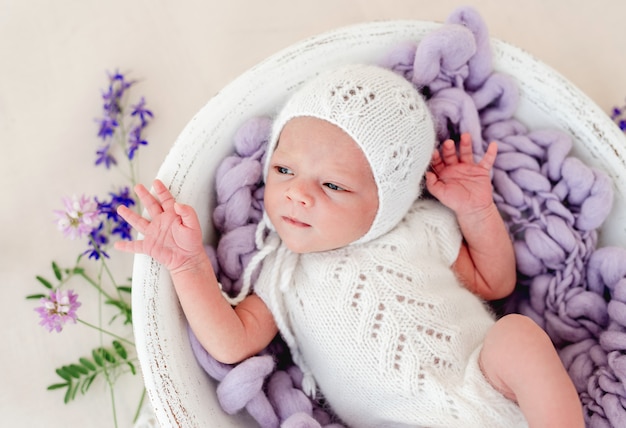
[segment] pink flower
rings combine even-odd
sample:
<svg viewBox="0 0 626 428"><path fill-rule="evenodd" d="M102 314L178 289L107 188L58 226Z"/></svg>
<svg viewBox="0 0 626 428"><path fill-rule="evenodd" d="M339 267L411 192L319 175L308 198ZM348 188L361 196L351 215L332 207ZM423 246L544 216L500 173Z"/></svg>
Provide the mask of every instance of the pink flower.
<svg viewBox="0 0 626 428"><path fill-rule="evenodd" d="M54 329L59 333L62 329L64 324L69 321L76 323L77 317L76 310L82 304L77 301L78 295L71 290L66 291L60 290L50 292L50 297L41 299L42 306L35 308L41 318L40 325L45 326L51 333Z"/></svg>
<svg viewBox="0 0 626 428"><path fill-rule="evenodd" d="M90 233L94 228L98 226L98 216L99 214L97 202L89 199L83 195L79 197L75 196L71 198L63 198L65 210L56 210L57 222L58 229L62 231L66 237L73 239L80 238Z"/></svg>

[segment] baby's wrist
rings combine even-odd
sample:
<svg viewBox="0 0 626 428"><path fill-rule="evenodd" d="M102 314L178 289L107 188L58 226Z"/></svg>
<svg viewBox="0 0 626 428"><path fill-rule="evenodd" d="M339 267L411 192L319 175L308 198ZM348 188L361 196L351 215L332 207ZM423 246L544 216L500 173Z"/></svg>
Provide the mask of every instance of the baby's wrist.
<svg viewBox="0 0 626 428"><path fill-rule="evenodd" d="M172 277L182 275L197 274L201 274L205 272L209 269L212 271L212 266L210 260L204 251L203 251L193 255L191 255L183 261L177 265L168 268Z"/></svg>
<svg viewBox="0 0 626 428"><path fill-rule="evenodd" d="M490 220L494 215L501 219L501 217L495 203L492 201L486 205L473 207L465 205L461 207L455 212L457 219L461 222L468 224L479 224Z"/></svg>

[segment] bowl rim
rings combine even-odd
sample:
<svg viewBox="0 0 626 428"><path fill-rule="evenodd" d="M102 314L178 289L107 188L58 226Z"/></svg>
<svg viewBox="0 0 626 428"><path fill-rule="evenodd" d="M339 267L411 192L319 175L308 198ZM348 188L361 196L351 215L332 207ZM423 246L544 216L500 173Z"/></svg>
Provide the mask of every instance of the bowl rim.
<svg viewBox="0 0 626 428"><path fill-rule="evenodd" d="M231 137L238 126L250 118L272 114L270 106L279 105L298 85L325 67L356 61L378 61L394 46L404 41L418 42L422 37L442 24L429 21L409 20L368 22L342 27L310 37L284 48L243 73L228 84L202 107L185 126L164 160L157 175L180 201L195 206L202 222L207 225L204 231L205 242L213 242L215 236L211 229L210 208L215 203L211 191L199 192L198 188L213 189L213 172L221 160L232 151ZM250 426L252 420L246 415L228 416L217 405L213 381L204 373L195 360L188 341L185 321L167 271L147 256L137 255L134 260L132 305L133 321L138 357L147 391L157 419L164 426L204 426L209 419L214 427ZM567 132L573 137L575 152L591 166L603 169L614 182L615 200L613 211L601 231L607 245L626 243L626 231L622 225L626 223L626 137L610 119L592 100L554 69L521 49L499 39L491 38L494 68L513 76L519 85L521 102L518 111L520 121L530 120L532 126L554 126ZM272 93L278 73L282 90Z"/></svg>

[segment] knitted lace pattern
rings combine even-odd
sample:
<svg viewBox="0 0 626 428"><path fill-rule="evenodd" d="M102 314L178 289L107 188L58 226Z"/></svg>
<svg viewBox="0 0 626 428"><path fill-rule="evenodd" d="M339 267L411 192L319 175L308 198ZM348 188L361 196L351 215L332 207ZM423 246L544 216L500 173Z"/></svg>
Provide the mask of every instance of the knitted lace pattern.
<svg viewBox="0 0 626 428"><path fill-rule="evenodd" d="M454 12L443 26L416 43L408 42L391 51L382 64L405 76L424 91L440 140L466 132L472 133L475 154L481 156L488 141L497 141L500 150L493 172L494 198L502 213L515 246L518 270L518 283L515 293L504 303L503 312L518 312L530 316L550 335L578 391L589 428L626 425L626 314L626 249L617 247L597 248L597 230L611 210L612 188L607 176L568 154L572 145L570 135L553 129L530 130L514 118L518 96L516 82L493 69L488 31L480 16L472 8L460 8ZM199 362L210 375L219 381L218 397L225 412L234 413L245 409L264 427L339 427L330 410L320 401L311 400L302 392L302 372L292 363L287 347L277 341L259 355L233 366L217 363L197 342L191 333L191 343ZM209 249L224 290L232 295L240 293L244 268L256 253L255 236L256 225L262 218L262 158L271 130L271 120L257 117L242 126L234 139L235 151L216 172L218 204L215 210L214 224L221 234L216 250Z"/></svg>
<svg viewBox="0 0 626 428"><path fill-rule="evenodd" d="M494 322L493 315L481 299L469 292L458 280L450 267L456 259L462 238L454 214L437 201L427 199L416 202L402 221L387 234L366 243L349 245L336 250L301 255L282 251L282 245L263 260L263 267L254 290L269 306L296 362L304 372L303 389L312 388L313 377L324 397L341 420L353 427L412 426L479 426L484 427L527 426L519 408L493 388L483 376L477 360L484 336Z"/></svg>

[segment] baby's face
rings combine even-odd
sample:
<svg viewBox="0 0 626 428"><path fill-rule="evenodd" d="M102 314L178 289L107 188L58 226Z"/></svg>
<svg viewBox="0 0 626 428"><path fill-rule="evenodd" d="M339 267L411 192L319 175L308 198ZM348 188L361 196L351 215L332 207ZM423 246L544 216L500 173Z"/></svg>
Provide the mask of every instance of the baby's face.
<svg viewBox="0 0 626 428"><path fill-rule="evenodd" d="M280 237L290 250L299 253L325 251L345 246L361 237L370 229L378 209L377 187L367 160L355 141L339 128L326 121L310 117L299 117L289 121L281 132L277 147L270 159L268 175L266 181L264 201L266 212Z"/></svg>

